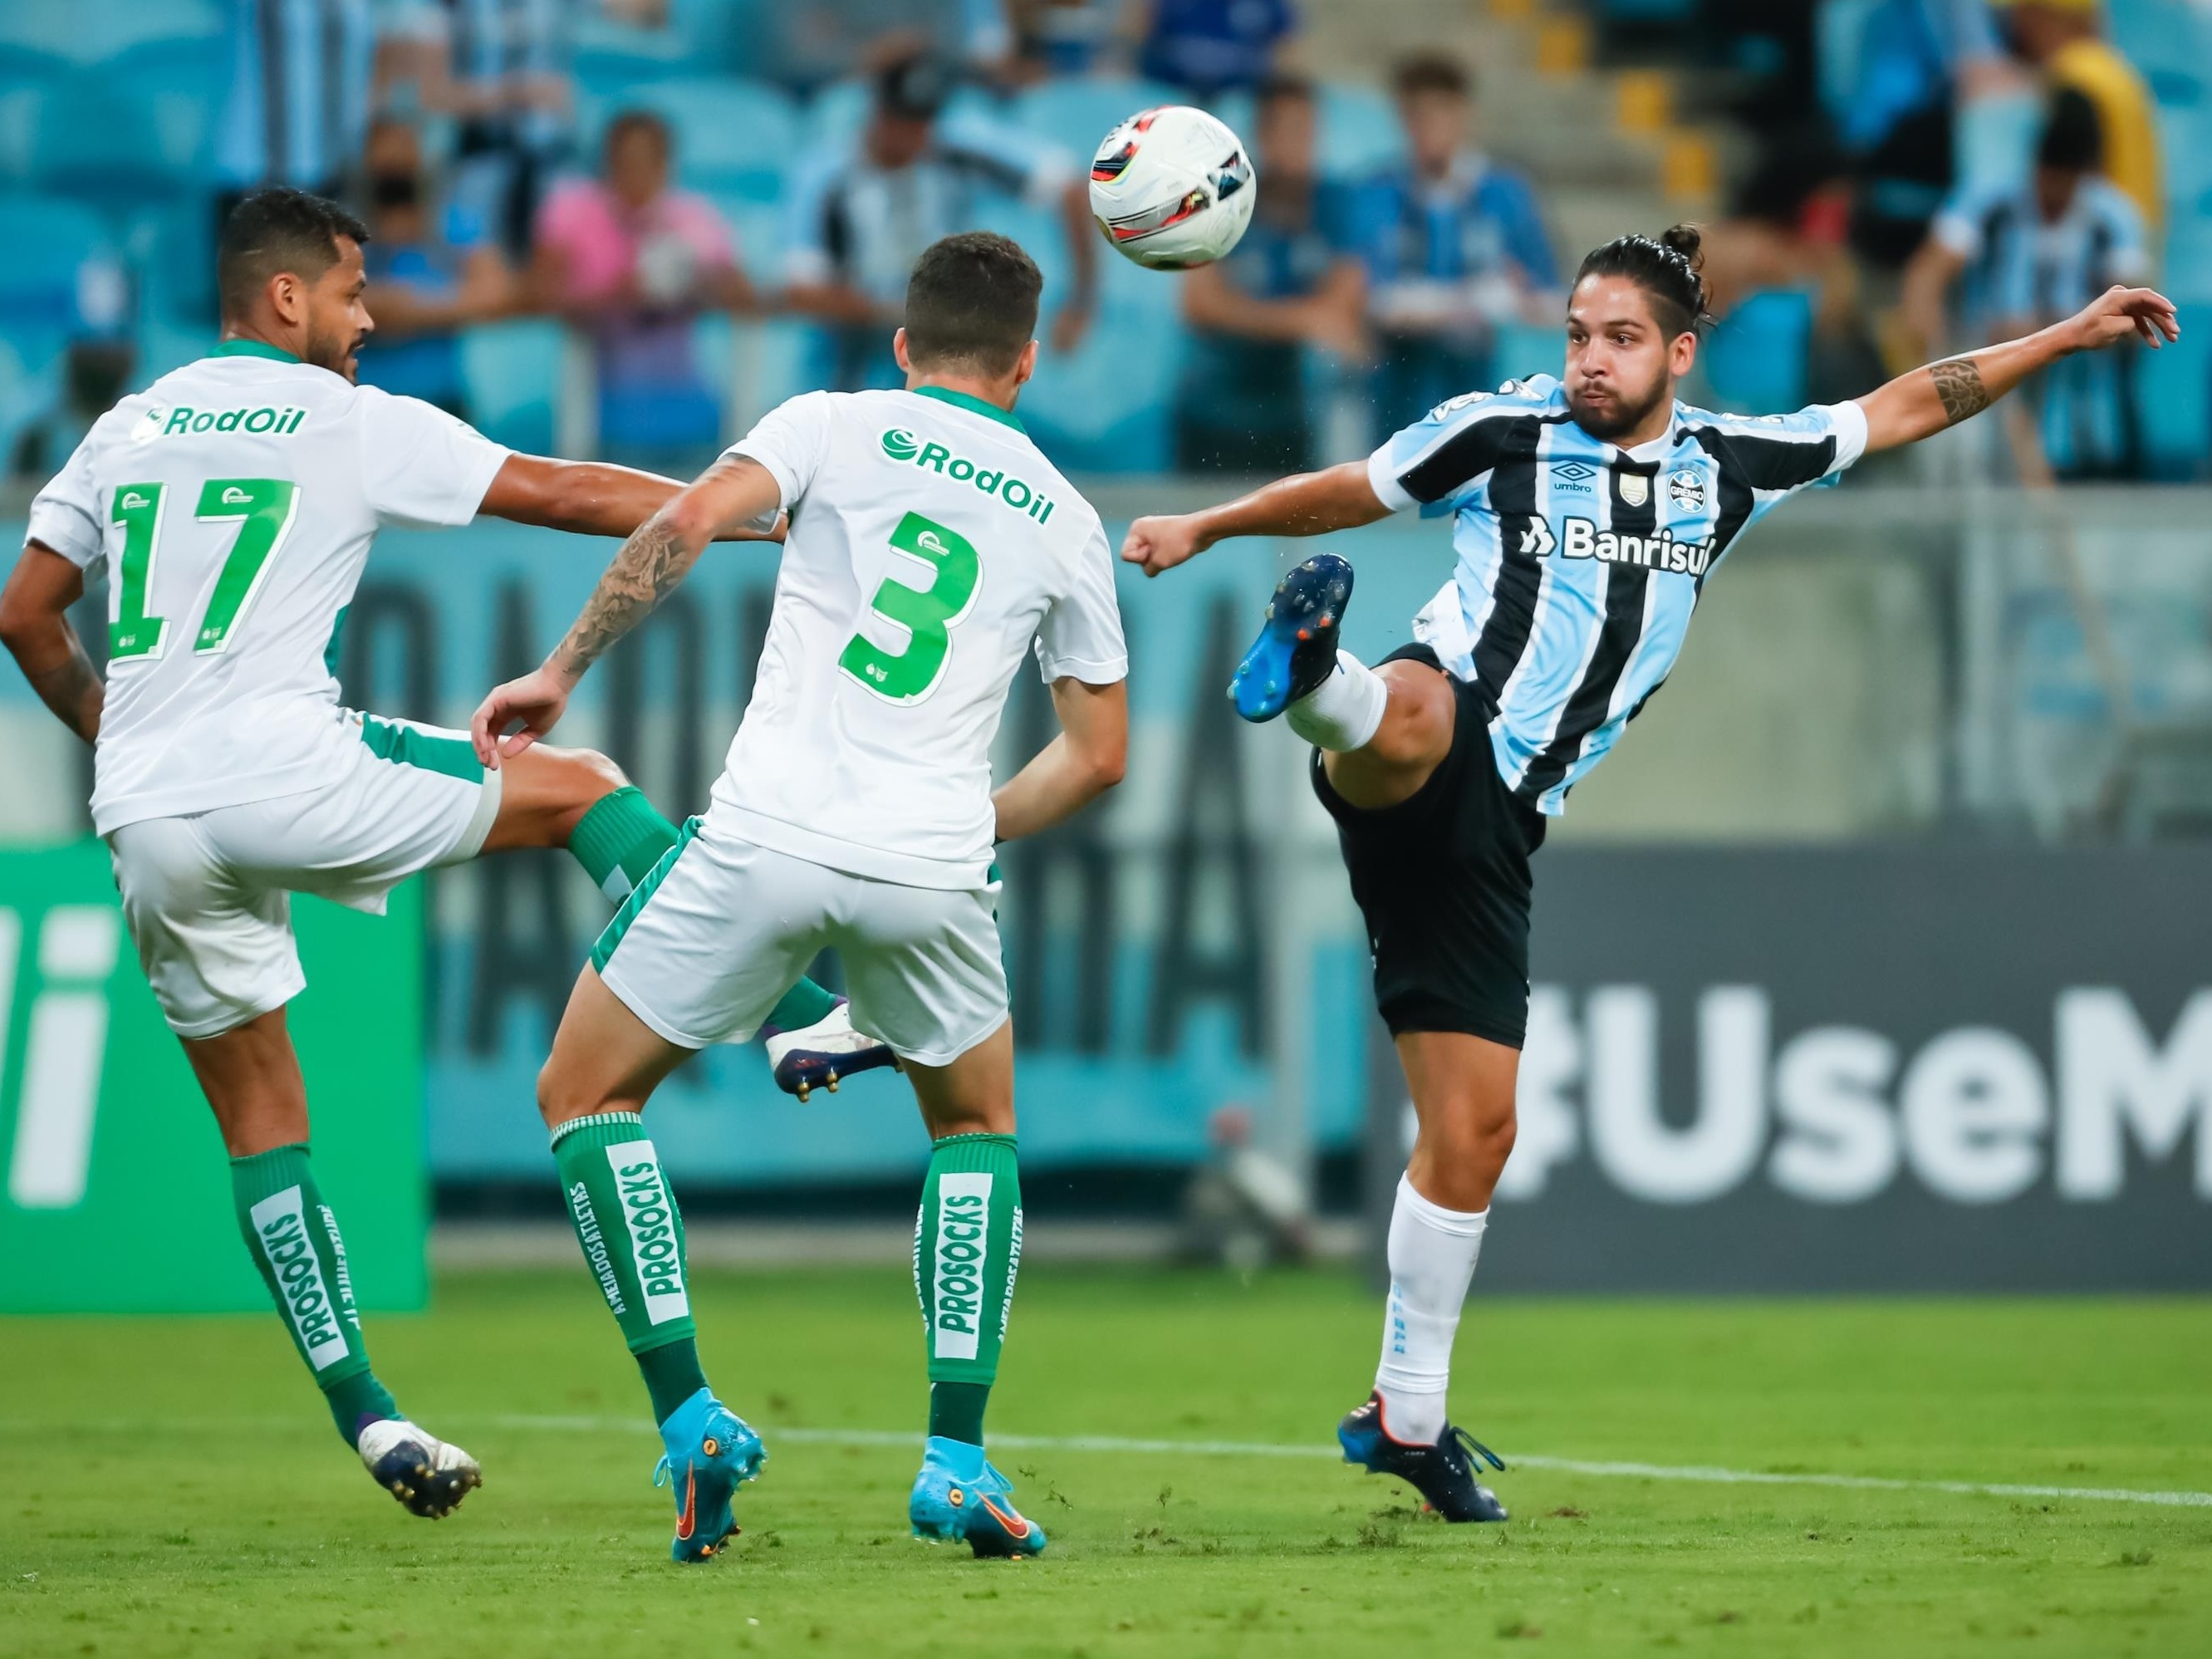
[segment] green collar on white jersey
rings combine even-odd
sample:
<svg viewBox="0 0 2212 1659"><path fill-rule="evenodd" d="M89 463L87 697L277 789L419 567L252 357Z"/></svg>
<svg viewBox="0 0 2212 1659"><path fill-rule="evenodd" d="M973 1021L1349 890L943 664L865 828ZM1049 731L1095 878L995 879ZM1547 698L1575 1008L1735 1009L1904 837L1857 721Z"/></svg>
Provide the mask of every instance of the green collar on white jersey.
<svg viewBox="0 0 2212 1659"><path fill-rule="evenodd" d="M1026 431L1021 422L1010 411L973 395L939 386L926 386L914 388L915 394L936 399L970 411L1006 425L1026 436Z"/></svg>
<svg viewBox="0 0 2212 1659"><path fill-rule="evenodd" d="M208 355L213 357L243 356L258 357L287 363L297 363L303 361L293 354L261 341L241 338L234 338L220 343Z"/></svg>

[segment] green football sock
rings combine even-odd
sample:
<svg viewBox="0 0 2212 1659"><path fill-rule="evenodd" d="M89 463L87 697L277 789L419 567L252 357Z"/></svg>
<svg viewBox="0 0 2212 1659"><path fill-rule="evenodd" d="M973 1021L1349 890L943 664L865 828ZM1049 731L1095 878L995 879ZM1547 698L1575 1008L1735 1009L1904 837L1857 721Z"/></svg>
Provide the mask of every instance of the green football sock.
<svg viewBox="0 0 2212 1659"><path fill-rule="evenodd" d="M640 1367L659 1422L705 1384L696 1352L696 1326L690 1312L682 1221L656 1152L636 1113L611 1111L572 1120L554 1133L552 1149L568 1207L586 1260Z"/></svg>
<svg viewBox="0 0 2212 1659"><path fill-rule="evenodd" d="M794 1030L812 1025L826 1017L836 1005L836 998L811 979L802 977L782 998L767 1017L763 1025L781 1030Z"/></svg>
<svg viewBox="0 0 2212 1659"><path fill-rule="evenodd" d="M947 1137L936 1141L925 1182L915 1240L915 1277L927 1334L932 1433L981 1445L983 1411L996 1374L1019 1263L1023 1224L1015 1137L1010 1135L970 1134Z"/></svg>
<svg viewBox="0 0 2212 1659"><path fill-rule="evenodd" d="M626 784L597 801L571 830L568 849L605 896L618 905L632 893L680 839L677 828L658 812L638 788ZM817 1023L835 1007L836 998L810 979L801 978L769 1014L766 1024L782 1030L798 1030Z"/></svg>
<svg viewBox="0 0 2212 1659"><path fill-rule="evenodd" d="M602 798L588 809L569 834L568 848L605 896L620 904L678 842L678 831L635 787L625 785Z"/></svg>
<svg viewBox="0 0 2212 1659"><path fill-rule="evenodd" d="M372 1371L352 1292L345 1252L333 1214L315 1185L307 1143L297 1143L231 1161L233 1193L240 1232L297 1348L325 1396L339 1431L349 1445L356 1444L363 1422L399 1416L392 1397Z"/></svg>

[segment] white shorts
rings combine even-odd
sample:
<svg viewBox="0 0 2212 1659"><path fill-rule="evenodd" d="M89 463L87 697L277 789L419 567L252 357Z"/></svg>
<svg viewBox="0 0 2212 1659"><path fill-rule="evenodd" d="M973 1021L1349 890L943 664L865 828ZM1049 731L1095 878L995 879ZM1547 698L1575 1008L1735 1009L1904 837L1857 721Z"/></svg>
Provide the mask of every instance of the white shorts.
<svg viewBox="0 0 2212 1659"><path fill-rule="evenodd" d="M319 789L185 816L147 819L120 826L106 836L125 915L152 990L173 1030L187 1039L213 1036L287 1003L306 986L289 921L289 893L308 892L370 914L382 914L388 889L417 871L474 857L497 814L501 779L477 763L468 734L394 720L355 715L362 741L348 748L337 775Z"/></svg>
<svg viewBox="0 0 2212 1659"><path fill-rule="evenodd" d="M735 836L712 814L687 824L678 851L641 884L607 927L591 958L604 983L640 1020L666 1041L690 1049L749 1038L819 951L834 945L841 954L854 1024L882 1039L900 1058L933 1066L947 1064L993 1035L1009 1016L1008 992L994 913L998 886L967 890L917 887L852 875L760 847Z"/></svg>

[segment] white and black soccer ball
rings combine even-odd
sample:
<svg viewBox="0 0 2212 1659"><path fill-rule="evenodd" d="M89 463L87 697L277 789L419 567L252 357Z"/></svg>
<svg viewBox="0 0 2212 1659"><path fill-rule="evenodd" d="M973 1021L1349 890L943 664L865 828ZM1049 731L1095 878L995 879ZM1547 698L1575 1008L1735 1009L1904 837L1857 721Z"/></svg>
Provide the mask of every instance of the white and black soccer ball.
<svg viewBox="0 0 2212 1659"><path fill-rule="evenodd" d="M1115 127L1092 160L1089 185L1091 210L1107 240L1122 254L1147 267L1172 270L1204 264L1220 258L1237 245L1251 219L1256 189L1255 173L1245 144L1225 124L1205 112L1190 106L1171 106L1142 111Z"/></svg>

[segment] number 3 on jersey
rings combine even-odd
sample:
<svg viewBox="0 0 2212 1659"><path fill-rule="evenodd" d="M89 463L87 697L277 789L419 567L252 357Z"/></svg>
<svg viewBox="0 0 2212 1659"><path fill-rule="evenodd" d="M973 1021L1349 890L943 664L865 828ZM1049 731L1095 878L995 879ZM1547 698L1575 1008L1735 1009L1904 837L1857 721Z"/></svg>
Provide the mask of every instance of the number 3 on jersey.
<svg viewBox="0 0 2212 1659"><path fill-rule="evenodd" d="M296 514L298 489L292 482L266 479L216 479L203 484L194 516L199 522L241 526L213 585L194 644L196 654L217 654L225 650L235 625L258 590L262 576L287 536ZM161 538L166 484L122 484L115 492L111 520L124 532L124 547L117 567L115 613L109 629L111 658L159 656L165 641L167 619L148 614L146 608Z"/></svg>
<svg viewBox="0 0 2212 1659"><path fill-rule="evenodd" d="M918 514L908 512L890 535L890 546L929 565L935 574L927 587L918 589L886 576L870 602L874 613L908 629L910 638L902 652L888 653L856 632L840 655L840 666L846 673L888 702L906 704L926 699L941 679L951 653L950 630L968 615L980 586L981 570L974 545L958 533Z"/></svg>

